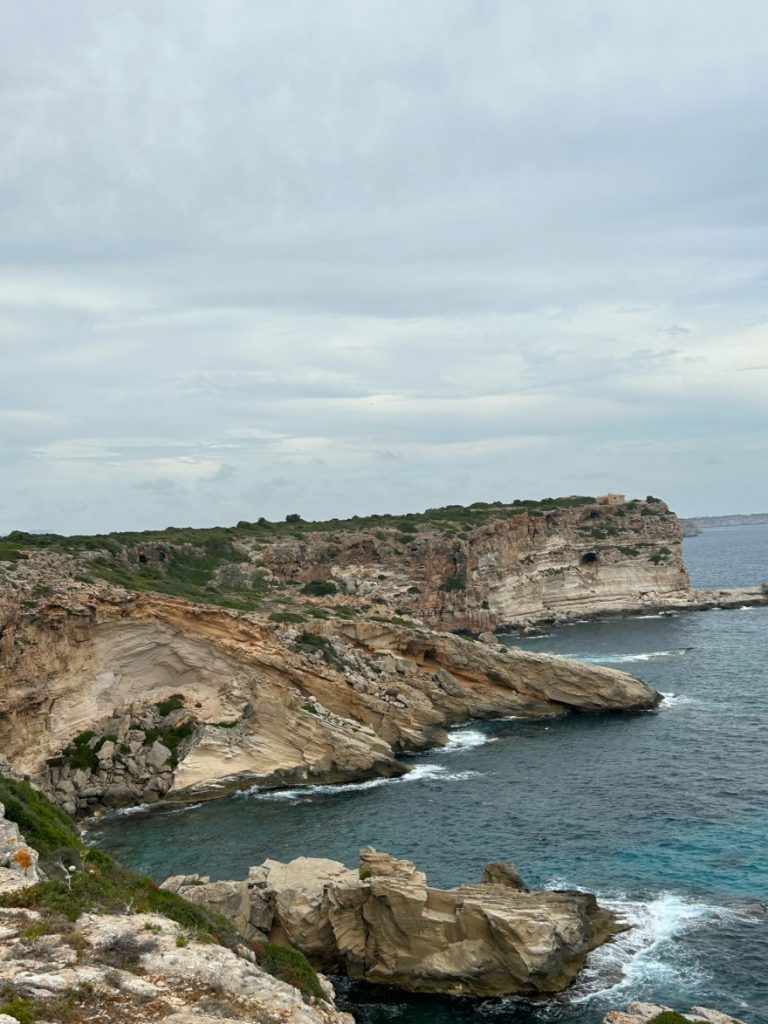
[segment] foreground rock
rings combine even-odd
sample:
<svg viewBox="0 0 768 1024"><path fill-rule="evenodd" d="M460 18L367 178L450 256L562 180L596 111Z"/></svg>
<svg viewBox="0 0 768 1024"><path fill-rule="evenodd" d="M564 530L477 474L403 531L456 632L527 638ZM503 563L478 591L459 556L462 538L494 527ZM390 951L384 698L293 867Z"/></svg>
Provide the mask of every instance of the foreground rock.
<svg viewBox="0 0 768 1024"><path fill-rule="evenodd" d="M38 853L28 845L15 822L6 818L4 805L0 802L0 894L33 885L41 879L41 873L38 868Z"/></svg>
<svg viewBox="0 0 768 1024"><path fill-rule="evenodd" d="M695 1024L743 1024L738 1020L717 1010L696 1006L686 1013L680 1013L666 1006L650 1003L634 1002L629 1004L627 1011L610 1011L604 1019L604 1024L649 1024L662 1014L673 1016L666 1018L666 1024L684 1024L685 1020ZM679 1017L679 1021L674 1020Z"/></svg>
<svg viewBox="0 0 768 1024"><path fill-rule="evenodd" d="M95 593L88 602L63 600L28 609L18 605L0 633L0 748L16 768L29 773L69 813L89 813L99 807L216 796L242 787L340 783L400 775L405 771L395 754L446 743L446 726L470 720L513 716L530 718L581 711L636 710L655 707L661 695L630 675L603 667L472 641L453 634L377 620L318 620L312 630L261 622L251 616L156 595L137 595Z"/></svg>
<svg viewBox="0 0 768 1024"><path fill-rule="evenodd" d="M333 861L301 857L287 864L269 860L251 870L246 881L213 883L197 876L178 876L167 880L163 886L226 915L243 931L293 945L321 969L340 970L354 978L395 985L411 991L490 995L555 993L569 987L584 964L588 952L623 929L612 913L599 907L593 895L571 891L528 891L511 865L489 864L482 882L448 890L433 889L413 864L370 849L362 850L358 871Z"/></svg>
<svg viewBox="0 0 768 1024"><path fill-rule="evenodd" d="M36 911L0 908L0 983L5 1001L18 1000L43 1020L71 1022L73 1010L85 1014L79 1019L140 1022L161 1020L167 1024L231 1024L232 1019L285 1024L355 1024L351 1015L338 1011L333 1003L333 989L324 978L327 1000L305 1000L297 989L267 974L253 963L220 946L196 941L174 922L156 914L110 915L83 914L72 928L54 932Z"/></svg>
<svg viewBox="0 0 768 1024"><path fill-rule="evenodd" d="M0 1023L33 1020L70 1024L75 1019L138 1023L162 1020L170 1024L228 1024L233 1019L273 1024L354 1024L353 1018L335 1007L333 988L325 977L316 976L311 992L283 981L262 969L253 950L238 940L236 948L224 948L191 926L187 928L159 913L82 913L72 922L64 914L78 904L71 900L74 891L85 897L89 888L84 879L98 873L98 859L90 863L72 848L65 863L77 862L66 881L50 879L47 886L59 889L36 902L34 885L44 877L37 867L39 852L30 845L0 804ZM18 795L20 811L33 792L26 786ZM106 895L93 880L96 904ZM40 806L32 809L31 819L41 822ZM49 862L57 868L57 855L48 851Z"/></svg>

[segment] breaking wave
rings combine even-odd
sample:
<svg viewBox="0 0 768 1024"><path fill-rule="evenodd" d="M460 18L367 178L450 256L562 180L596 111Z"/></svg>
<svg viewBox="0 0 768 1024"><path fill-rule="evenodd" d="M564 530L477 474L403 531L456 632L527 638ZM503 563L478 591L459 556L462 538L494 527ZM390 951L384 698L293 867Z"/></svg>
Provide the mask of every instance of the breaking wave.
<svg viewBox="0 0 768 1024"><path fill-rule="evenodd" d="M683 655L690 651L691 647L649 652L644 652L633 654L622 654L614 653L589 656L569 655L577 660L597 664L616 664L649 661L655 659Z"/></svg>
<svg viewBox="0 0 768 1024"><path fill-rule="evenodd" d="M332 785L314 785L284 789L263 789L257 785L234 795L238 797L247 797L263 800L282 800L293 801L320 796L331 796L343 793L356 793L388 785L401 785L406 783L430 781L460 781L480 777L483 773L475 771L451 772L446 766L425 764L417 766L405 775L395 778L377 778L361 782Z"/></svg>

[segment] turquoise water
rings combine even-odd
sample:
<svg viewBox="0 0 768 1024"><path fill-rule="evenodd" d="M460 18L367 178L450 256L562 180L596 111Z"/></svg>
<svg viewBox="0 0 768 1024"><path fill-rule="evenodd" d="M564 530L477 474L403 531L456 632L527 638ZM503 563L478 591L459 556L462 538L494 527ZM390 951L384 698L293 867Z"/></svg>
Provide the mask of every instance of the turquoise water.
<svg viewBox="0 0 768 1024"><path fill-rule="evenodd" d="M694 1002L716 1006L754 1024L768 1024L768 798L768 673L766 669L768 608L612 619L562 627L547 637L519 642L521 647L570 655L632 671L668 696L656 712L473 724L453 731L450 749L409 759L415 770L404 779L321 789L247 794L188 809L115 816L94 829L92 837L126 861L159 878L181 871L203 871L215 877L240 877L266 857L329 856L355 864L358 848L370 844L415 861L437 885L451 885L479 877L484 862L497 859L513 860L531 885L584 886L621 911L635 927L615 942L594 953L580 983L561 1000L537 1003L516 999L482 1001L409 996L381 988L340 982L342 1003L366 1024L479 1023L484 1020L597 1024L607 1010L635 998L659 1000L685 1010ZM695 585L753 584L768 578L768 527L712 530L685 542L685 554Z"/></svg>

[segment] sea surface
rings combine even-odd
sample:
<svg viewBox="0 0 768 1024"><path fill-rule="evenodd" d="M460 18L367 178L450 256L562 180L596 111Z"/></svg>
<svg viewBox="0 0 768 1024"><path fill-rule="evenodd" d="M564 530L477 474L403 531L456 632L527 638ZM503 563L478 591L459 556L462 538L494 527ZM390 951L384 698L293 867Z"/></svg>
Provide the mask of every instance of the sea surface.
<svg viewBox="0 0 768 1024"><path fill-rule="evenodd" d="M623 914L633 929L593 954L579 983L559 1000L539 1002L516 998L488 1000L410 996L398 991L339 980L340 1003L363 1024L599 1024L608 1009L623 1008L630 999L659 1001L686 1011L693 1003L716 1007L752 1024L768 1024L768 608L620 617L560 627L544 638L505 641L528 649L571 656L632 671L666 695L658 711L470 724L453 731L448 749L408 759L414 770L403 779L279 792L252 792L198 806L159 812L118 812L92 829L91 839L159 880L173 873L197 871L218 878L238 878L267 857L285 860L301 855L326 856L355 865L359 848L369 844L416 862L434 884L448 886L479 878L486 861L512 860L532 886L584 887ZM711 529L683 544L694 586L753 585L768 579L768 525Z"/></svg>

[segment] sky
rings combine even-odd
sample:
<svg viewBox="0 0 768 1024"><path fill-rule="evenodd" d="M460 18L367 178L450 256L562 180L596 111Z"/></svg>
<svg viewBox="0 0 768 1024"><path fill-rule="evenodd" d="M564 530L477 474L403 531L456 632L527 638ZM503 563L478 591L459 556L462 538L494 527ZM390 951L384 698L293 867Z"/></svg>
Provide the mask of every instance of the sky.
<svg viewBox="0 0 768 1024"><path fill-rule="evenodd" d="M69 533L219 524L297 513L308 519L418 510L448 504L614 491L663 497L681 516L768 511L768 3L746 0L367 0L0 0L0 534L16 529Z"/></svg>

